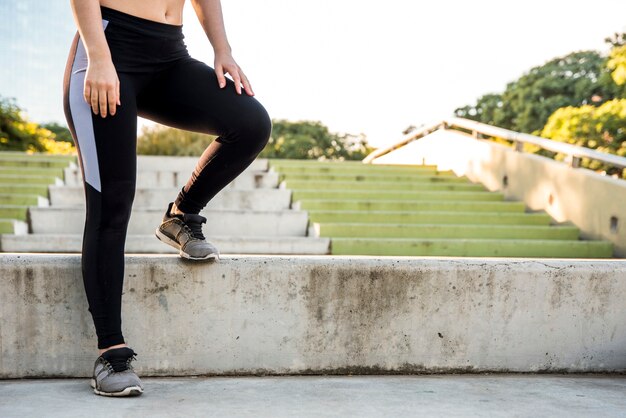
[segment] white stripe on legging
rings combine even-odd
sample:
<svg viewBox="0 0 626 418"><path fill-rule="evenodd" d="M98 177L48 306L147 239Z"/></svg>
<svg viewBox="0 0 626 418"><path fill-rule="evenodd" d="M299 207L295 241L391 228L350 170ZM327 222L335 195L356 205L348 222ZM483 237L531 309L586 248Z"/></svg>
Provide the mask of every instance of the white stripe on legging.
<svg viewBox="0 0 626 418"><path fill-rule="evenodd" d="M71 72L69 91L69 101L71 113L82 158L82 163L85 176L85 181L98 191L101 192L101 185L97 153L93 123L91 106L83 98L85 76L88 64L88 58L81 38L79 38L76 52ZM102 19L103 31L108 24L108 20Z"/></svg>

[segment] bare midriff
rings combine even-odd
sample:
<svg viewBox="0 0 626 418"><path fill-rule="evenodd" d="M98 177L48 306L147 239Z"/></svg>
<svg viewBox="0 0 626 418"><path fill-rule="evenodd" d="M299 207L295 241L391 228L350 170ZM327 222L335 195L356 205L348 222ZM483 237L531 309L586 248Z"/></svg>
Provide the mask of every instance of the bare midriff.
<svg viewBox="0 0 626 418"><path fill-rule="evenodd" d="M100 5L121 11L125 13L146 19L168 24L178 25L182 25L183 15L183 9L185 0L100 0Z"/></svg>

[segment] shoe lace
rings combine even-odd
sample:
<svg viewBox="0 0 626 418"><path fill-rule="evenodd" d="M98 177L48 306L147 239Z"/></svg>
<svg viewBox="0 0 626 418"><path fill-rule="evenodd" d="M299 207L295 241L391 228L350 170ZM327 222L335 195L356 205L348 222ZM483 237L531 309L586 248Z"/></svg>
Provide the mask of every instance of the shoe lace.
<svg viewBox="0 0 626 418"><path fill-rule="evenodd" d="M131 357L127 358L119 357L114 357L109 359L105 359L105 363L108 368L111 372L120 372L129 369L133 369L131 362L136 359L137 353L134 353Z"/></svg>
<svg viewBox="0 0 626 418"><path fill-rule="evenodd" d="M205 237L202 232L202 224L206 223L207 219L201 215L193 214L185 214L183 217L184 229L190 233L194 238L201 240L205 240Z"/></svg>

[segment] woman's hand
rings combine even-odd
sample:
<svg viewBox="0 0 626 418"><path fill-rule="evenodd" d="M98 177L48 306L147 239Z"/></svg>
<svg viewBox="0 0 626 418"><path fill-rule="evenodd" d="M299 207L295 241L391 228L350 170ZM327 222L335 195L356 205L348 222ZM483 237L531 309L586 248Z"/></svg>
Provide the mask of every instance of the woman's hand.
<svg viewBox="0 0 626 418"><path fill-rule="evenodd" d="M228 73L233 79L235 84L235 88L238 94L241 94L241 85L243 85L245 91L249 96L254 96L254 93L246 76L233 58L231 54L226 52L221 53L215 52L215 63L214 65L218 81L220 88L224 88L226 85L225 73Z"/></svg>
<svg viewBox="0 0 626 418"><path fill-rule="evenodd" d="M94 114L100 114L103 118L107 116L107 104L108 110L111 116L115 115L116 111L116 105L121 105L120 98L120 82L115 68L110 58L90 58L85 78L84 89L84 99L91 107Z"/></svg>

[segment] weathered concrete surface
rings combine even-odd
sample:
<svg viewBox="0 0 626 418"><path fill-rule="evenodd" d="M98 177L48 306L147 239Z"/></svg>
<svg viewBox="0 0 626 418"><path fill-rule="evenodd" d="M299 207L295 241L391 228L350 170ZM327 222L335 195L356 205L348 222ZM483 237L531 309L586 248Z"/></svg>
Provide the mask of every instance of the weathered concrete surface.
<svg viewBox="0 0 626 418"><path fill-rule="evenodd" d="M123 328L128 343L141 355L138 370L143 376L217 374L478 372L483 371L612 372L626 369L626 260L588 260L340 256L226 256L216 263L195 263L172 256L128 256L123 301ZM95 358L95 340L92 322L86 306L78 255L0 254L0 377L47 376L88 376Z"/></svg>
<svg viewBox="0 0 626 418"><path fill-rule="evenodd" d="M330 254L330 238L307 236L298 237L280 236L217 236L213 234L207 238L219 249L220 254L320 254ZM80 253L82 249L82 233L74 234L32 234L24 235L0 234L0 251L9 252L17 252ZM154 234L147 235L128 234L124 245L126 253L142 254L146 253L167 254L178 254L179 251L157 239Z"/></svg>
<svg viewBox="0 0 626 418"><path fill-rule="evenodd" d="M440 170L452 170L458 175L465 175L473 181L480 182L490 190L504 192L505 198L524 201L531 210L544 210L559 222L570 221L581 229L581 236L586 239L606 239L614 243L616 256L626 258L626 181L599 175L590 170L582 168L570 168L567 164L532 154L520 152L489 140L478 140L458 131L440 130L375 159L373 164L436 164Z"/></svg>
<svg viewBox="0 0 626 418"><path fill-rule="evenodd" d="M143 378L145 393L138 398L112 399L94 395L86 379L0 381L0 416L5 418L20 417L109 417L113 416L186 417L400 417L607 417L623 417L626 409L626 380L625 376L561 375L556 376L536 375L439 375L435 376L301 377L221 378Z"/></svg>
<svg viewBox="0 0 626 418"><path fill-rule="evenodd" d="M165 187L178 186L182 187L191 175L199 160L199 156L154 156L138 155L137 160L137 186L142 187ZM261 183L271 187L276 187L278 178L275 173L268 172L269 166L268 159L259 158L253 161L229 186L243 187L248 188L250 184ZM83 186L81 169L75 162L64 170L64 183L71 186Z"/></svg>
<svg viewBox="0 0 626 418"><path fill-rule="evenodd" d="M229 209L282 210L290 208L292 190L263 188L244 190L233 188L224 188L212 200L207 203L206 208L211 209ZM166 209L167 203L175 199L180 189L172 187L160 187L156 188L138 187L135 192L133 207ZM85 207L85 198L83 186L49 186L50 204L55 207L76 206Z"/></svg>
<svg viewBox="0 0 626 418"><path fill-rule="evenodd" d="M204 232L207 236L216 235L243 236L305 236L308 225L308 212L288 209L282 210L210 209L206 208L199 213L208 219ZM28 210L32 232L36 234L49 234L53 233L64 234L72 233L80 234L84 231L85 217L85 207L36 207L32 206ZM167 205L166 201L162 208L154 209L135 208L131 213L128 229L128 234L153 234L155 230L160 224Z"/></svg>

